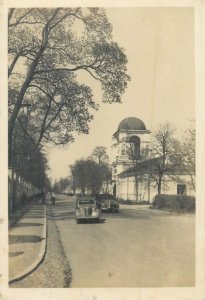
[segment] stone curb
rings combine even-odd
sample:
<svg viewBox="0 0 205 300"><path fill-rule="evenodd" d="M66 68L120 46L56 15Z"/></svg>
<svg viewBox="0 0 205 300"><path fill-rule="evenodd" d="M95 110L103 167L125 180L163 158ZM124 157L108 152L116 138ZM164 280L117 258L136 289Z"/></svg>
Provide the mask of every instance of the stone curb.
<svg viewBox="0 0 205 300"><path fill-rule="evenodd" d="M12 284L23 279L24 278L28 275L32 273L42 262L44 259L46 253L47 245L47 208L45 204L44 211L44 227L42 237L43 238L41 248L39 253L36 259L32 264L31 266L30 266L22 272L16 275L15 276L15 277L10 279L8 284Z"/></svg>

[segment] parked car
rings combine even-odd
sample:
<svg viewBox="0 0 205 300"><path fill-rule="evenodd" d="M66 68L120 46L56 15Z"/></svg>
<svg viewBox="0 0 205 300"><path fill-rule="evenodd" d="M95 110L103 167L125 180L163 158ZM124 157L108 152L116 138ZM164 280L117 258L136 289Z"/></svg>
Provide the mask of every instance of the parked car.
<svg viewBox="0 0 205 300"><path fill-rule="evenodd" d="M81 197L76 199L76 207L75 212L76 222L78 223L82 220L92 220L99 221L100 215L100 210L96 202L96 200L89 197Z"/></svg>
<svg viewBox="0 0 205 300"><path fill-rule="evenodd" d="M119 205L117 201L115 199L113 195L105 194L100 194L96 196L96 201L98 206L101 210L103 212L119 212Z"/></svg>

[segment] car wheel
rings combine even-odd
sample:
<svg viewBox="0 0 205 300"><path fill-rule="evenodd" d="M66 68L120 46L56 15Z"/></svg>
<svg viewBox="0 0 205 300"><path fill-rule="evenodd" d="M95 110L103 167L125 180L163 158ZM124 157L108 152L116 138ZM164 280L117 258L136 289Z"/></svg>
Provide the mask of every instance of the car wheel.
<svg viewBox="0 0 205 300"><path fill-rule="evenodd" d="M76 219L76 223L79 224L80 224L80 220L78 219Z"/></svg>

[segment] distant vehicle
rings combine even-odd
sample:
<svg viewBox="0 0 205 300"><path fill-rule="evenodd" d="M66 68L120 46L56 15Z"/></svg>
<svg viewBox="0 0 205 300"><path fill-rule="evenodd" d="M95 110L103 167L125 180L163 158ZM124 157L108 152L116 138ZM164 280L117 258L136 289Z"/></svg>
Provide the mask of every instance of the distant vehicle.
<svg viewBox="0 0 205 300"><path fill-rule="evenodd" d="M95 199L88 197L79 197L81 198L77 198L76 203L75 215L77 224L78 222L79 224L81 220L92 220L99 221L100 215L100 211L99 207L98 207Z"/></svg>
<svg viewBox="0 0 205 300"><path fill-rule="evenodd" d="M96 201L98 206L101 210L103 212L119 212L119 205L117 201L116 201L114 196L109 194L98 194L100 195L96 195Z"/></svg>
<svg viewBox="0 0 205 300"><path fill-rule="evenodd" d="M74 193L67 193L67 196L74 196Z"/></svg>

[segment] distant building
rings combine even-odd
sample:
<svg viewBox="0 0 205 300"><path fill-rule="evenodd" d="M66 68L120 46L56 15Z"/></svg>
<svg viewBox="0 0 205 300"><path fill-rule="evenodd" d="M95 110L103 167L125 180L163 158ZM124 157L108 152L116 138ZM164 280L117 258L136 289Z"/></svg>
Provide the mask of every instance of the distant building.
<svg viewBox="0 0 205 300"><path fill-rule="evenodd" d="M140 155L152 146L150 142L150 130L147 129L143 121L135 117L130 117L121 121L116 132L115 132L113 136L117 150L116 157L112 169L112 178L113 192L116 196L118 198L125 200L138 200L138 202L145 201L152 202L153 198L157 193L156 183L151 180L156 171L156 164L161 159L160 157L144 160L141 159L142 155ZM164 194L184 194L193 195L194 192L190 183L190 177L183 169L175 169L173 173L167 173L164 178L165 180L161 192ZM131 154L134 153L135 161L135 165ZM136 169L138 178L136 183ZM137 191L135 190L137 185Z"/></svg>

